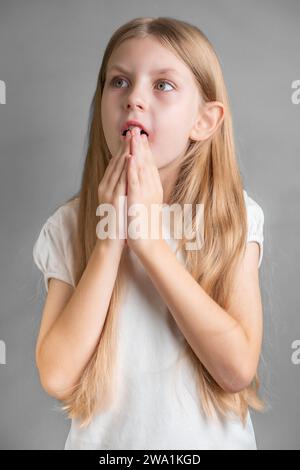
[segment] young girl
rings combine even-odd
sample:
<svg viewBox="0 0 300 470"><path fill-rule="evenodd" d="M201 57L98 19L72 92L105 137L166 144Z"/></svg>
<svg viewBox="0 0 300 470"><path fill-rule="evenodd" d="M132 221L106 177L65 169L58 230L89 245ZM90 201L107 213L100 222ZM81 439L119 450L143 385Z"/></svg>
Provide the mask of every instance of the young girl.
<svg viewBox="0 0 300 470"><path fill-rule="evenodd" d="M244 190L236 159L229 103L219 62L212 46L206 37L197 27L177 19L165 18L136 18L122 26L113 34L104 53L92 106L88 149L79 193L56 210L43 226L33 250L34 261L43 273L47 292L36 350L36 360L42 385L46 392L61 401L72 423L64 449L257 449L249 409L262 410L265 406L258 394L259 380L257 372L262 340L262 310L259 282L259 269L263 254L263 231L264 215L260 206ZM146 208L146 219L151 205L159 205L161 218L155 221L159 237L99 237L97 230L99 220L97 207L103 204L111 205L122 222L122 213L128 226L132 220L131 205L140 204ZM187 250L185 235L178 241L167 222L172 204L193 206L192 225L196 233L203 232L202 248ZM194 210L196 204L203 204L203 221L199 223ZM117 202L127 199L128 213Z"/></svg>

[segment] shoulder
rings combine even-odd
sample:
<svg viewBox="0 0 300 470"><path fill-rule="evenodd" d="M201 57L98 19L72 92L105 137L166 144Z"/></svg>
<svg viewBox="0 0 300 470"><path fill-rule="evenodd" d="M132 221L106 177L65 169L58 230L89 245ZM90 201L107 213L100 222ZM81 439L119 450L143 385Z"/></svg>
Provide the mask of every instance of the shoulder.
<svg viewBox="0 0 300 470"><path fill-rule="evenodd" d="M75 231L77 231L77 219L79 204L79 197L77 197L59 206L46 220L43 225L41 230L41 234L47 235L45 237L41 236L41 242L46 241L50 239L54 247L60 245L64 251L68 250L70 238L74 235Z"/></svg>
<svg viewBox="0 0 300 470"><path fill-rule="evenodd" d="M58 207L53 213L44 223L36 240L33 247L33 258L36 265L44 273L45 286L48 291L48 281L50 277L55 277L69 283L74 286L74 255L71 240L77 229L77 217L79 205L79 196Z"/></svg>
<svg viewBox="0 0 300 470"><path fill-rule="evenodd" d="M263 210L261 206L251 197L245 189L243 189L244 198L247 210L248 211L252 213L252 212L258 214L258 213L263 216Z"/></svg>
<svg viewBox="0 0 300 470"><path fill-rule="evenodd" d="M264 231L264 212L260 204L257 203L254 199L250 197L245 189L243 191L246 209L247 215L247 223L248 227L247 236L247 242L256 241L260 246L260 252L259 267L262 260L263 251Z"/></svg>
<svg viewBox="0 0 300 470"><path fill-rule="evenodd" d="M248 223L248 237L256 232L257 232L263 228L264 220L264 212L260 204L257 203L254 199L249 196L246 190L243 190L245 203L246 207Z"/></svg>
<svg viewBox="0 0 300 470"><path fill-rule="evenodd" d="M64 232L76 224L79 205L79 197L77 197L63 204L57 208L51 216L44 222L48 225L53 225L59 228Z"/></svg>

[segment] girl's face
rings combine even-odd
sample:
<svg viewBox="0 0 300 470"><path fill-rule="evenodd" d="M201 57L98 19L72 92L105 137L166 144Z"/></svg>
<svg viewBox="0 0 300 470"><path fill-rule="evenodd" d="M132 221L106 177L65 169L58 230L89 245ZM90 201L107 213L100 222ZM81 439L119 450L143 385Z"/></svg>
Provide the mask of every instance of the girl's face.
<svg viewBox="0 0 300 470"><path fill-rule="evenodd" d="M135 120L142 124L149 132L148 140L157 168L161 169L168 166L183 155L188 145L191 131L199 112L199 106L202 101L193 74L187 66L165 47L161 46L155 38L149 38L127 39L113 52L108 62L105 85L103 91L101 107L101 113L104 133L109 150L112 155L116 154L122 142L121 128L126 121ZM164 69L174 69L169 71L161 71Z"/></svg>

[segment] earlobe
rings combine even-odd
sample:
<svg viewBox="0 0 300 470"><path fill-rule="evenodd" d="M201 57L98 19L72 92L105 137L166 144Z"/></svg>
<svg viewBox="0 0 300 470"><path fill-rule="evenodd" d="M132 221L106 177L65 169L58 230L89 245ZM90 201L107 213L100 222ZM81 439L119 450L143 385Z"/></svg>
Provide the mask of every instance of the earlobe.
<svg viewBox="0 0 300 470"><path fill-rule="evenodd" d="M203 104L196 122L190 134L191 140L198 141L205 140L211 136L217 129L221 124L224 118L224 111L225 113L224 105L220 102L215 101L209 102Z"/></svg>

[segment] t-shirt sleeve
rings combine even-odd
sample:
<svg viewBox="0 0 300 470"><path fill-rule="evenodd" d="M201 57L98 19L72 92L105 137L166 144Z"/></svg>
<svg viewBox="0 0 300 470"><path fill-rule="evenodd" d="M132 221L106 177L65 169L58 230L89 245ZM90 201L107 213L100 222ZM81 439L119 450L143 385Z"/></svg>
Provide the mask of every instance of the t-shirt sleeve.
<svg viewBox="0 0 300 470"><path fill-rule="evenodd" d="M263 232L264 226L264 213L262 208L258 203L248 196L246 196L246 203L248 223L248 227L247 242L251 242L254 241L258 243L260 248L260 252L259 259L258 268L260 268L262 261L263 256L264 240L264 236Z"/></svg>
<svg viewBox="0 0 300 470"><path fill-rule="evenodd" d="M46 290L48 293L48 280L53 277L66 282L72 285L74 285L67 258L65 247L64 233L61 227L57 225L48 219L43 226L35 243L33 249L33 259L36 265L42 273L43 275Z"/></svg>

